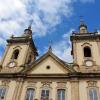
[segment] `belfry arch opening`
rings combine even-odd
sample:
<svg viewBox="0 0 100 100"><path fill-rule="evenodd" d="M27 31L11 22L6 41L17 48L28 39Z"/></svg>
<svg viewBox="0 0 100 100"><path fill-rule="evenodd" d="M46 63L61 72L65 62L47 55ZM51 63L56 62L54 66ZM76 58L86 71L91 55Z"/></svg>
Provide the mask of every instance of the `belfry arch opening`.
<svg viewBox="0 0 100 100"><path fill-rule="evenodd" d="M12 59L17 59L19 54L19 50L17 49L15 50L14 50L13 54Z"/></svg>
<svg viewBox="0 0 100 100"><path fill-rule="evenodd" d="M87 46L85 47L84 48L84 57L92 57L91 50L91 48Z"/></svg>

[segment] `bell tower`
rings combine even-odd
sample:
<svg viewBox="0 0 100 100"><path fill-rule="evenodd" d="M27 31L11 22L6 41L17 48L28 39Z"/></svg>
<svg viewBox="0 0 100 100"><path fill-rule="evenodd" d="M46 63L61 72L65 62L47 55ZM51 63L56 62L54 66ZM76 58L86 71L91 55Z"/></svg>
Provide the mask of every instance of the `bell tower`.
<svg viewBox="0 0 100 100"><path fill-rule="evenodd" d="M83 22L85 21L81 21L80 23L79 30L78 32L73 32L70 38L72 43L72 54L74 62L74 64L80 65L79 66L79 68L81 72L100 72L100 34L97 33L99 32L88 32L88 30L87 25Z"/></svg>
<svg viewBox="0 0 100 100"><path fill-rule="evenodd" d="M3 57L1 61L2 70L3 69L9 69L14 68L12 69L17 68L21 66L24 66L25 64L29 64L35 60L38 55L38 53L36 47L32 38L32 33L31 26L30 26L26 29L25 29L23 34L19 37L17 37L11 36L10 39L7 40L7 46Z"/></svg>

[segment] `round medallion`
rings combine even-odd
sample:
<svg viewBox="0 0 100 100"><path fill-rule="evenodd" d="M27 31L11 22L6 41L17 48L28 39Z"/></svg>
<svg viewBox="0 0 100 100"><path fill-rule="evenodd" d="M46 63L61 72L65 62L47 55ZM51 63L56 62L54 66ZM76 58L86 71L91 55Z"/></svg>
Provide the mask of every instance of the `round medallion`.
<svg viewBox="0 0 100 100"><path fill-rule="evenodd" d="M89 66L93 66L93 62L89 60L88 60L85 62L86 66L91 67Z"/></svg>
<svg viewBox="0 0 100 100"><path fill-rule="evenodd" d="M10 62L8 66L11 67L9 68L15 67L16 63L13 61L14 62Z"/></svg>

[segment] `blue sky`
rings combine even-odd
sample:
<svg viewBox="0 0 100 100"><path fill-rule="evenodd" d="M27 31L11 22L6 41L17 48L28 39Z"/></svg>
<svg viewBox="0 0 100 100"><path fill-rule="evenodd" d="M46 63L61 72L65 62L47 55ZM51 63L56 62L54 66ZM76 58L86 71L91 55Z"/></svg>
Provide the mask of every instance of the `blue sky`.
<svg viewBox="0 0 100 100"><path fill-rule="evenodd" d="M6 39L7 39L13 34L16 36L21 36L19 35L23 34L24 29L28 27L30 20L33 20L32 28L33 32L33 38L34 40L40 56L42 55L48 50L49 42L52 41L52 48L54 53L59 57L64 60L68 62L72 62L72 58L70 54L71 49L70 36L72 31L78 31L78 27L80 22L80 16L83 16L83 18L85 22L88 26L88 30L92 32L94 32L96 28L97 29L99 33L100 27L99 21L100 15L100 11L99 13L100 8L99 3L100 5L100 0L0 0L0 58L1 58L4 52L5 47L6 43Z"/></svg>

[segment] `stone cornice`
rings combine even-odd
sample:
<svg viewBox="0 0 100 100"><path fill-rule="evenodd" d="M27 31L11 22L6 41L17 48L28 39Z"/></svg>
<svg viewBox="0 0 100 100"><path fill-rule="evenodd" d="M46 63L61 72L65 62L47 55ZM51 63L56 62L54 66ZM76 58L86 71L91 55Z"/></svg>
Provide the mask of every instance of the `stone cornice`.
<svg viewBox="0 0 100 100"><path fill-rule="evenodd" d="M20 73L12 73L14 74L6 73L0 73L0 78L18 78L31 79L29 78L36 79L48 79L46 78L51 79L75 79L73 78L78 79L88 79L88 78L92 79L96 78L94 79L100 79L100 73L83 73L77 72L79 73L75 73L61 74L26 74L22 73L24 74Z"/></svg>
<svg viewBox="0 0 100 100"><path fill-rule="evenodd" d="M79 35L75 34L76 35L72 35L70 38L71 41L76 40L100 40L100 35L98 34L94 34L90 35L92 34L88 35Z"/></svg>
<svg viewBox="0 0 100 100"><path fill-rule="evenodd" d="M13 44L16 43L21 43L30 44L33 49L34 53L38 56L37 48L36 47L33 40L32 41L32 37L15 37L11 38L7 40L8 44L9 45L13 43Z"/></svg>
<svg viewBox="0 0 100 100"><path fill-rule="evenodd" d="M13 37L15 38L11 38L6 41L9 43L26 43L32 41L32 38L28 38L20 37Z"/></svg>

